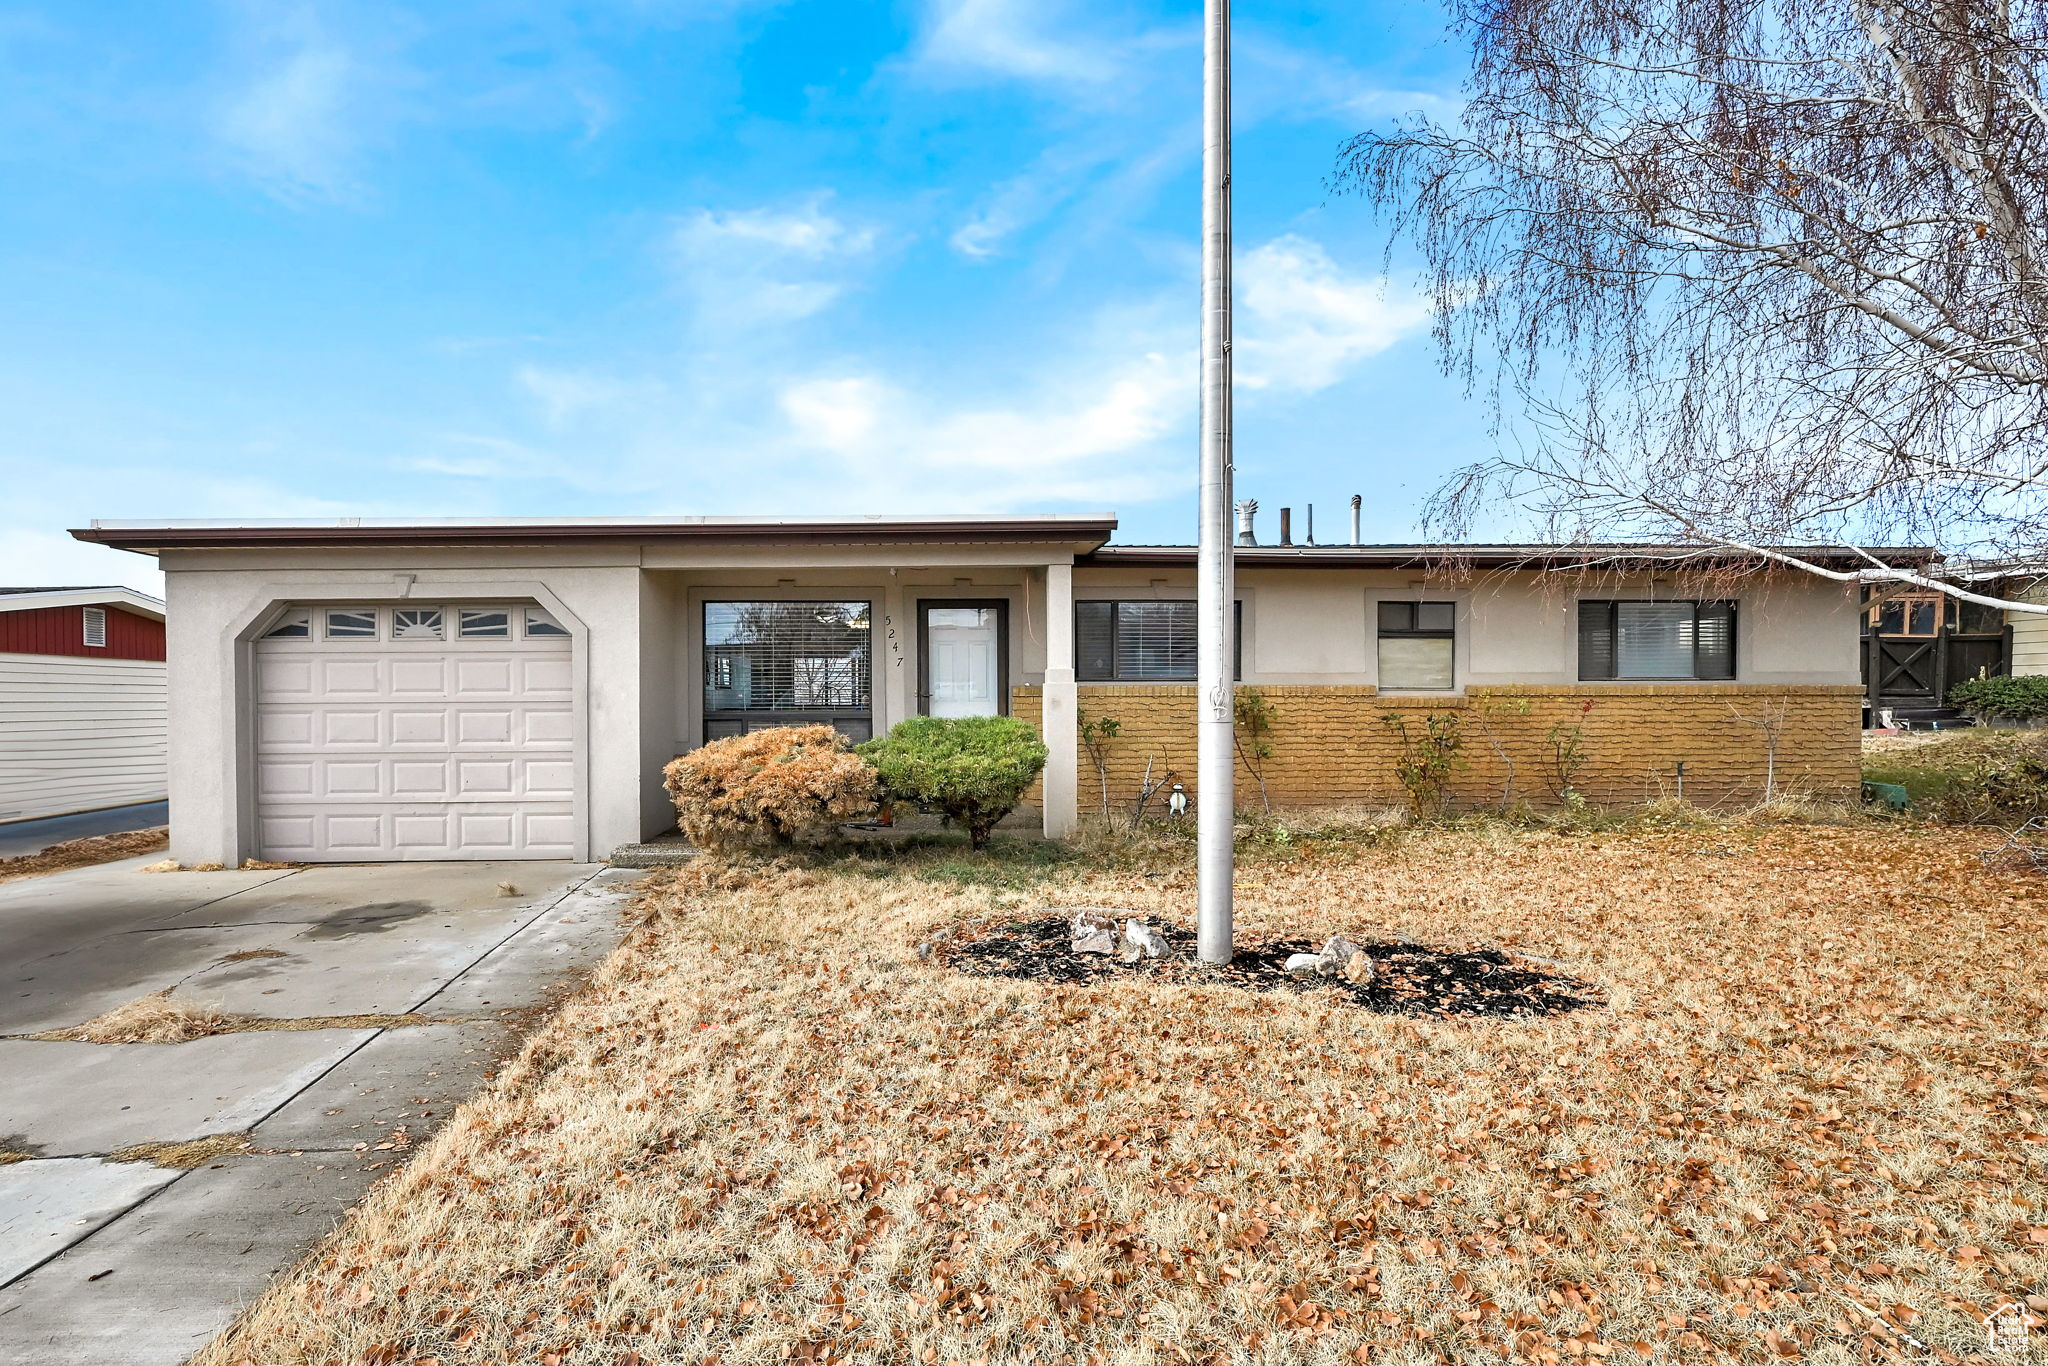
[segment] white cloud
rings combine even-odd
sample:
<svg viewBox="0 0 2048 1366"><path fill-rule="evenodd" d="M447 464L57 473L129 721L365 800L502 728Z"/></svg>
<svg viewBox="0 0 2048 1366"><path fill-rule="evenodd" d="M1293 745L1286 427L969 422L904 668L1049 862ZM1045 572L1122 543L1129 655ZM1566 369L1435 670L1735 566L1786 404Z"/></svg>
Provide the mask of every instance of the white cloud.
<svg viewBox="0 0 2048 1366"><path fill-rule="evenodd" d="M724 211L700 209L684 217L671 231L670 248L680 282L706 323L746 329L802 320L830 306L846 289L850 264L872 252L877 237L872 229L849 224L825 211L830 195L821 191L791 208L757 208Z"/></svg>
<svg viewBox="0 0 2048 1366"><path fill-rule="evenodd" d="M1163 492L1167 464L1160 445L1188 418L1192 369L1155 352L1108 356L1049 377L1024 392L994 403L953 400L913 391L874 374L824 376L791 381L778 396L790 428L782 459L810 468L833 467L893 509L987 511L1068 502L1100 507L1121 500L1149 500Z"/></svg>
<svg viewBox="0 0 2048 1366"><path fill-rule="evenodd" d="M343 43L324 30L308 10L275 8L262 11L250 32L247 81L216 111L215 130L235 161L268 189L286 199L350 200L360 192L356 164L362 138L372 122L369 71Z"/></svg>
<svg viewBox="0 0 2048 1366"><path fill-rule="evenodd" d="M1056 37L1051 31L1067 6L1048 0L931 0L927 29L917 56L925 64L1063 84L1104 83L1114 78L1123 67L1122 53L1113 44L1080 35Z"/></svg>
<svg viewBox="0 0 2048 1366"><path fill-rule="evenodd" d="M586 411L613 405L630 392L632 386L614 377L587 371L571 371L526 364L516 370L516 382L541 404L551 425L560 426Z"/></svg>
<svg viewBox="0 0 2048 1366"><path fill-rule="evenodd" d="M1378 277L1354 275L1337 266L1321 243L1290 233L1248 252L1235 267L1233 282L1238 315L1235 379L1243 388L1312 393L1336 384L1359 362L1381 352L1426 325L1430 312L1424 301Z"/></svg>

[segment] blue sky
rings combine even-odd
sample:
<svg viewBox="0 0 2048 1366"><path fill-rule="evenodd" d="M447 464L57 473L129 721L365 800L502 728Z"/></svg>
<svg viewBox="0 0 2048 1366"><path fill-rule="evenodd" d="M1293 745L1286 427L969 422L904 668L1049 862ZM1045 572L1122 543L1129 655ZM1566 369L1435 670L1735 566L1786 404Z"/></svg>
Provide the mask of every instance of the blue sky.
<svg viewBox="0 0 2048 1366"><path fill-rule="evenodd" d="M61 532L92 517L1118 511L1127 541L1188 541L1193 526L1200 61L1198 0L583 0L0 3L0 583L157 581L147 561L72 543ZM1372 212L1326 188L1338 142L1366 124L1452 100L1464 61L1435 7L1317 0L1238 0L1236 31L1239 490L1268 508L1314 501L1328 540L1352 491L1366 494L1368 536L1403 538L1434 479L1487 448L1484 412L1441 376L1402 261L1385 281Z"/></svg>

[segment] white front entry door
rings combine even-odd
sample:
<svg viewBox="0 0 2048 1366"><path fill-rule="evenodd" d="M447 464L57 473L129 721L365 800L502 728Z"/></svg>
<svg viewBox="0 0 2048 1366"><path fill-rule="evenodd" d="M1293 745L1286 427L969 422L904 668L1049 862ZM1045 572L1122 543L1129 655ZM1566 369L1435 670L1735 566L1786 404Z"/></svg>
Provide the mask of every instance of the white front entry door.
<svg viewBox="0 0 2048 1366"><path fill-rule="evenodd" d="M924 628L927 714L941 717L992 716L1002 714L1002 611L998 603L983 605L925 606Z"/></svg>
<svg viewBox="0 0 2048 1366"><path fill-rule="evenodd" d="M570 639L524 619L528 610L515 605L496 614L447 610L436 636L407 636L419 609L362 609L336 629L375 619L378 628L359 638L329 633L323 609L302 613L305 634L255 642L254 770L256 842L261 858L296 861L570 858L575 850L573 694ZM461 638L464 616L501 635Z"/></svg>

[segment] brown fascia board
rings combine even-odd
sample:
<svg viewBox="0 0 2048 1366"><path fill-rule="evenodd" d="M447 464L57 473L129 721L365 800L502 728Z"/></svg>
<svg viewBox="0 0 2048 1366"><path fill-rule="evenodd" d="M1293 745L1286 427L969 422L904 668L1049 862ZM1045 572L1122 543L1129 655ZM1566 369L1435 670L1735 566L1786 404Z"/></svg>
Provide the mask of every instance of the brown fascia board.
<svg viewBox="0 0 2048 1366"><path fill-rule="evenodd" d="M684 541L732 545L1079 544L1094 550L1106 542L1117 526L1115 518L1050 518L752 522L737 521L661 522L518 522L426 524L229 524L95 525L70 531L74 539L151 554L163 549L238 549L268 547L340 548L378 545L418 547Z"/></svg>
<svg viewBox="0 0 2048 1366"><path fill-rule="evenodd" d="M1278 546L1235 547L1235 563L1246 568L1367 568L1457 571L1473 569L1560 568L1581 565L1591 568L1611 568L1620 563L1669 566L1771 564L1767 557L1709 547L1632 544L1597 546L1521 545L1442 545ZM1106 546L1081 557L1080 565L1182 567L1196 564L1197 548L1186 546ZM1871 567L1866 555L1837 547L1770 547L1834 570ZM1890 565L1926 566L1938 558L1931 549L1923 547L1870 547L1866 553Z"/></svg>

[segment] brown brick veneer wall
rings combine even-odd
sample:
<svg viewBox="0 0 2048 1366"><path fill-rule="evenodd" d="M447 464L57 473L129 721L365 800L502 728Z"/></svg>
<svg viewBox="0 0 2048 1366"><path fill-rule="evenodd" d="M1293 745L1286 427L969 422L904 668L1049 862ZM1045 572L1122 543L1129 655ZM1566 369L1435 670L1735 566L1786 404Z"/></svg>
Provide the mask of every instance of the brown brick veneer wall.
<svg viewBox="0 0 2048 1366"><path fill-rule="evenodd" d="M1480 687L1454 698L1379 695L1370 686L1260 686L1277 713L1264 772L1274 805L1318 806L1357 802L1396 803L1404 799L1393 769L1401 750L1400 733L1381 719L1396 714L1418 738L1430 712L1456 714L1463 743L1450 791L1456 805L1489 804L1500 800L1512 765L1515 795L1539 803L1553 800L1544 778L1553 727L1582 727L1584 760L1573 786L1595 803L1635 802L1677 794L1677 763L1685 763L1685 797L1705 806L1759 801L1766 785L1767 721L1777 733L1775 775L1778 791L1851 797L1859 780L1860 687L1727 684ZM1083 718L1114 717L1122 728L1109 753L1110 801L1126 806L1138 788L1149 755L1196 793L1194 687L1186 685L1082 685L1078 694ZM1080 757L1080 795L1084 814L1100 804L1100 783L1085 750ZM1013 713L1036 725L1041 716L1040 689L1022 686L1013 692ZM1257 805L1257 785L1239 762L1239 806Z"/></svg>

